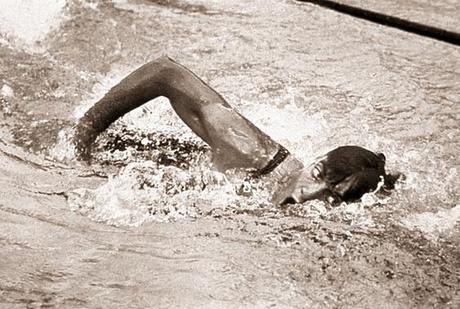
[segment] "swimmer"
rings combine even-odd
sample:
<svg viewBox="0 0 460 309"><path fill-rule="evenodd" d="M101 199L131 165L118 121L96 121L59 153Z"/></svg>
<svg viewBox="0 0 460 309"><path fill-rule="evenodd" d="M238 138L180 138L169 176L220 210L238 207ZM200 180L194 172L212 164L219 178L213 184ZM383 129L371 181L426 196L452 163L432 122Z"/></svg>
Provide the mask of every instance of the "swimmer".
<svg viewBox="0 0 460 309"><path fill-rule="evenodd" d="M144 65L126 77L91 108L85 114L77 123L75 138L78 156L83 159L89 159L92 146L98 135L112 123L130 111L159 96L164 96L168 98L173 109L191 130L210 146L215 167L223 172L229 169L240 168L249 171L251 177L265 178L275 185L272 201L276 204L299 203L314 199L322 199L332 203L337 203L357 200L365 193L375 190L383 178L383 189L393 189L398 176L385 173L385 156L357 146L344 146L333 150L313 164L306 166L292 155L287 149L275 141L229 105L224 98L210 87L191 71L165 56Z"/></svg>

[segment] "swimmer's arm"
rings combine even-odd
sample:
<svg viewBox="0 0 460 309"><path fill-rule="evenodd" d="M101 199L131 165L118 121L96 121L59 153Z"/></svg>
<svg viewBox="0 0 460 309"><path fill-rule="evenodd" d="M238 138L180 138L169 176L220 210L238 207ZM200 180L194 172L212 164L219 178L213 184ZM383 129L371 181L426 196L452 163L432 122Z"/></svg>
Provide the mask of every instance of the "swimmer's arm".
<svg viewBox="0 0 460 309"><path fill-rule="evenodd" d="M83 116L77 124L75 138L77 146L77 151L80 157L87 158L93 143L97 137L101 133L112 123L130 111L159 96L167 96L173 108L183 121L216 152L221 148L233 147L237 154L247 153L249 157L254 157L255 161L248 163L257 168L262 167L278 150L278 144L260 130L248 120L238 113L217 93L191 71L167 57L162 57L144 65L126 77L114 87ZM244 149L238 152L236 148L240 146L248 146L249 150L260 149L261 153L254 156L251 152ZM233 137L224 133L230 123L238 132ZM246 144L240 142L239 138L245 140Z"/></svg>
<svg viewBox="0 0 460 309"><path fill-rule="evenodd" d="M129 112L151 100L160 96L165 96L170 93L167 88L173 78L173 73L170 67L176 67L170 59L166 57L162 57L144 65L127 76L116 85L87 111L83 117L77 122L75 139L79 155L84 158L88 156L92 145L97 136L105 130L115 121Z"/></svg>

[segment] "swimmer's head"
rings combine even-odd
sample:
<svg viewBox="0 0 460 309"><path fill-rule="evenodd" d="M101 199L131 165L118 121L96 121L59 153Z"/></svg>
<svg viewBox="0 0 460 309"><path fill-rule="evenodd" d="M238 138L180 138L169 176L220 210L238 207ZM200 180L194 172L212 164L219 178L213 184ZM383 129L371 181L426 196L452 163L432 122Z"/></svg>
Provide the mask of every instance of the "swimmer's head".
<svg viewBox="0 0 460 309"><path fill-rule="evenodd" d="M323 200L331 204L337 204L343 201L352 201L360 199L363 194L376 190L383 176L384 184L383 189L390 190L394 188L394 184L400 176L399 174L393 175L385 173L385 156L381 153L377 154L358 146L343 146L335 149L320 158L314 163L308 167L304 167L297 169L292 169L287 173L278 181L279 185L277 190L273 197L273 202L277 204L285 204L302 203L309 200L318 199Z"/></svg>

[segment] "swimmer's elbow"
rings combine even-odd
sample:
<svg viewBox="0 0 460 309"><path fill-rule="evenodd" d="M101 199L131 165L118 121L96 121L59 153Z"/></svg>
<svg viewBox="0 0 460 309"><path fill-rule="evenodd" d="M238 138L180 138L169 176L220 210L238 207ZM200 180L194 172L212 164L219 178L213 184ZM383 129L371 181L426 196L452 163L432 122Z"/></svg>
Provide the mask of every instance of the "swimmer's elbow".
<svg viewBox="0 0 460 309"><path fill-rule="evenodd" d="M158 62L163 63L175 63L175 62L172 58L167 55L163 55L157 58L157 60Z"/></svg>
<svg viewBox="0 0 460 309"><path fill-rule="evenodd" d="M167 55L163 55L153 60L145 65L143 66L154 66L158 68L166 68L173 66L177 65L177 62Z"/></svg>
<svg viewBox="0 0 460 309"><path fill-rule="evenodd" d="M165 71L178 64L172 59L168 56L164 55L148 62L141 66L136 70L129 75L134 75L145 77L154 77L163 76Z"/></svg>

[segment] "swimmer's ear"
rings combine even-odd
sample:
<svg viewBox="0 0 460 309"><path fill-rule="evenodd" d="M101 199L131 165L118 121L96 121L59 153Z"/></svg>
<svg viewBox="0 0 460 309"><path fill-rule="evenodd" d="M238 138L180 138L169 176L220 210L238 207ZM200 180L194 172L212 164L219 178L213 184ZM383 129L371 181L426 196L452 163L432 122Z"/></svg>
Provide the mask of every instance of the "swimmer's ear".
<svg viewBox="0 0 460 309"><path fill-rule="evenodd" d="M398 173L394 174L386 174L384 177L384 189L389 190L390 190L394 189L396 181L401 180L405 180L406 178L407 177L403 174L401 173Z"/></svg>
<svg viewBox="0 0 460 309"><path fill-rule="evenodd" d="M291 204L295 204L298 202L291 196L290 196L286 198L280 203L281 206Z"/></svg>

